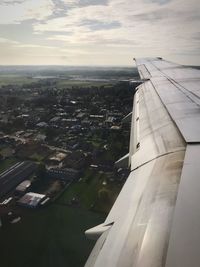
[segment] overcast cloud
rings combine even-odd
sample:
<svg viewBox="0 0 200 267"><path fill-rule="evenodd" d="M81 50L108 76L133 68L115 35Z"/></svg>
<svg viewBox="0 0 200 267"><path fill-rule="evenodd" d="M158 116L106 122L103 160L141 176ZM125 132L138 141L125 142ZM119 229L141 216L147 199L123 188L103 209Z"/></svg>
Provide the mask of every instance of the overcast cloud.
<svg viewBox="0 0 200 267"><path fill-rule="evenodd" d="M199 0L87 0L4 0L0 2L0 52L1 64L56 64L79 65L132 65L132 57L161 56L169 60L184 64L191 64L200 65L200 9Z"/></svg>

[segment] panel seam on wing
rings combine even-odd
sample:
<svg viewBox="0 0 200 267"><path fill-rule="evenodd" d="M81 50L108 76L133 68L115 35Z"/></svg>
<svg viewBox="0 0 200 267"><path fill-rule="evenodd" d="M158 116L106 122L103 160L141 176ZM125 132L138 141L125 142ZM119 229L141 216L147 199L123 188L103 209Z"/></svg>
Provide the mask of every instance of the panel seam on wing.
<svg viewBox="0 0 200 267"><path fill-rule="evenodd" d="M184 151L187 149L185 147L181 149L179 149L165 153L157 156L150 160L143 163L139 165L130 171L132 172L141 167L157 159L165 156L171 154L179 152Z"/></svg>

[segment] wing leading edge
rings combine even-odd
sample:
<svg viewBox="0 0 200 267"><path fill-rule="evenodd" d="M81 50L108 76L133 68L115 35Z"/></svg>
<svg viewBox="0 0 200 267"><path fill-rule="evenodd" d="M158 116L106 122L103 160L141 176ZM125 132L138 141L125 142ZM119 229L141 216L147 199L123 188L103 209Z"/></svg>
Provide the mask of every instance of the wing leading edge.
<svg viewBox="0 0 200 267"><path fill-rule="evenodd" d="M199 197L200 181L198 177L199 168L198 157L200 150L198 143L200 128L197 121L200 117L200 111L198 107L198 86L200 79L200 72L192 69L185 68L179 65L165 61L159 58L149 58L147 59L136 59L136 61L141 78L146 81L138 87L134 97L132 116L129 158L131 172L124 186L108 216L103 224L87 231L87 235L98 238L97 242L85 266L106 267L159 267L163 266L172 267L200 266L200 257L197 246L200 242L200 236L194 234L200 226ZM185 125L189 122L189 127L195 127L190 129ZM195 228L192 227L193 219ZM195 154L196 160L192 160ZM190 246L188 250L183 248ZM195 264L188 264L189 261Z"/></svg>

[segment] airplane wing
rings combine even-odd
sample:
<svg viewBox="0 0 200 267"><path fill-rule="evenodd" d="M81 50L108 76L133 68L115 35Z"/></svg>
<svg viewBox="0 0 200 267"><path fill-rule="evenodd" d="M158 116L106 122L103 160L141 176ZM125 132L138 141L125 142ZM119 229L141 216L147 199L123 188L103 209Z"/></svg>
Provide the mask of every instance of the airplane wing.
<svg viewBox="0 0 200 267"><path fill-rule="evenodd" d="M104 223L86 231L86 235L97 240L96 244L85 266L90 267L187 267L200 267L200 137L200 71L169 62L159 58L147 58L143 59L135 59L141 79L145 81L137 89L134 96L131 127L130 146L128 158L131 172L117 199Z"/></svg>

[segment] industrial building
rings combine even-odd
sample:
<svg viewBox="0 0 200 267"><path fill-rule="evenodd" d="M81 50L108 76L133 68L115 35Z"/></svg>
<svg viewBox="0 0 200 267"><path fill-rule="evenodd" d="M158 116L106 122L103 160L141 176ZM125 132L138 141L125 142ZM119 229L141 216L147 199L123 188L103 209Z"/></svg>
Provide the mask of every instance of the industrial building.
<svg viewBox="0 0 200 267"><path fill-rule="evenodd" d="M28 193L26 193L23 197L18 200L18 204L24 206L31 208L35 208L43 201L46 196L46 195L30 192Z"/></svg>
<svg viewBox="0 0 200 267"><path fill-rule="evenodd" d="M26 192L29 187L30 189L31 183L31 181L30 180L26 180L24 181L17 186L15 190L17 193L21 194Z"/></svg>
<svg viewBox="0 0 200 267"><path fill-rule="evenodd" d="M37 164L33 162L29 161L22 161L24 162L19 162L12 166L8 169L0 174L0 197L4 196L6 194L14 188L20 183L26 179L31 175L34 173L37 168Z"/></svg>

